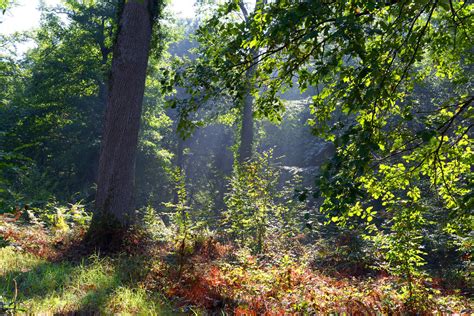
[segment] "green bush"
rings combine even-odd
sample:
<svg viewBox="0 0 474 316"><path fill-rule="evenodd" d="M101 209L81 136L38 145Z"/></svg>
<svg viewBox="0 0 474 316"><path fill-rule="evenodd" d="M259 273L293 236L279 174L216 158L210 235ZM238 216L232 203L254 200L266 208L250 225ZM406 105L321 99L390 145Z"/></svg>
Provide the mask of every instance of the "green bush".
<svg viewBox="0 0 474 316"><path fill-rule="evenodd" d="M302 203L294 201L292 191L288 186L279 191L278 185L280 174L279 170L271 165L272 155L272 150L259 155L253 160L240 164L236 164L229 184L229 191L225 198L227 209L223 215L223 224L227 232L240 246L249 247L255 253L260 253L264 251L266 239L270 230L287 236L298 230L298 217L302 212Z"/></svg>

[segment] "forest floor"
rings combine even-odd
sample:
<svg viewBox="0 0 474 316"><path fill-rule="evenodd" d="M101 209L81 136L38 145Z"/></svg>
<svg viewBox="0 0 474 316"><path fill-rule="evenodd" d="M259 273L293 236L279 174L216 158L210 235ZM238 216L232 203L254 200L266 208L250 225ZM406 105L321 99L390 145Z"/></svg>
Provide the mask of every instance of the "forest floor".
<svg viewBox="0 0 474 316"><path fill-rule="evenodd" d="M171 243L151 242L138 233L134 233L127 237L122 253L111 255L90 252L81 245L84 229L79 229L64 233L52 232L39 226L21 225L14 223L0 224L0 282L0 312L39 314L72 315L84 313L111 314L176 315L304 315L338 313L368 315L417 313L422 314L446 314L471 315L474 303L462 290L448 289L442 286L442 280L420 280L409 301L397 278L382 272L368 272L359 267L338 271L320 267L305 258L305 245L291 246L292 251L269 249L266 255L255 256L230 244L222 244L212 237L191 242L185 247L177 247Z"/></svg>

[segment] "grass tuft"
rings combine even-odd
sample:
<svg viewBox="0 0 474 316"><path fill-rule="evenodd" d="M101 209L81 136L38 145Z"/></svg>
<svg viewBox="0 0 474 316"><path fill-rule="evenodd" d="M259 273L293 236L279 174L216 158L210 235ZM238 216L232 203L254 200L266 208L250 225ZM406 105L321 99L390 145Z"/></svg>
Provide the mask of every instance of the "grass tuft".
<svg viewBox="0 0 474 316"><path fill-rule="evenodd" d="M125 257L109 258L104 258L94 255L79 263L64 262L49 262L33 255L21 252L11 247L0 248L0 294L8 301L15 301L15 292L17 291L16 300L21 308L28 313L41 314L50 313L97 312L104 315L113 313L130 314L165 315L172 312L163 298L149 293L139 286L139 280L134 278L138 276L130 273L130 269L137 266L136 259L130 259ZM15 280L17 285L15 290Z"/></svg>

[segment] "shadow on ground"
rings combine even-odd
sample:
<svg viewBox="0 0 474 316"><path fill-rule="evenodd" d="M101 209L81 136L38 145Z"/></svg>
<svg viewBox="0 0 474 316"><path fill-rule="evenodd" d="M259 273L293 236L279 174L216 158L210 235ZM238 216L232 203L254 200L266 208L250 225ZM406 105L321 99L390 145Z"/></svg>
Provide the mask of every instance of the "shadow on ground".
<svg viewBox="0 0 474 316"><path fill-rule="evenodd" d="M19 253L11 248L1 248L0 253L0 261L9 261L0 263L3 267L0 271L0 293L9 301L16 300L25 313L49 313L57 315L86 315L119 313L173 315L180 314L172 309L163 297L157 294L147 292L140 284L146 274L145 263L146 258L132 258L119 256L114 258L93 255L80 262L63 261L57 262L50 262L39 259L33 259L29 255Z"/></svg>

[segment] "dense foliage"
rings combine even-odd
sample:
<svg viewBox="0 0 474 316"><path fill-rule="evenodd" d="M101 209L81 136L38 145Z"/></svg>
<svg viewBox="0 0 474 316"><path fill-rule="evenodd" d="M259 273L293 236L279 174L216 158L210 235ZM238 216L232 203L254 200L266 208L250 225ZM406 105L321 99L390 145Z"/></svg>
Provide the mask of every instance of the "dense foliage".
<svg viewBox="0 0 474 316"><path fill-rule="evenodd" d="M148 64L136 158L135 189L125 193L134 198L139 221L116 243L121 255L103 260L93 256L94 247L83 241L92 218L111 67L124 2L116 0L65 1L56 8L41 6L41 25L34 31L0 37L0 248L0 260L8 267L0 271L0 312L25 306L38 312L51 301L34 296L45 289L61 298L53 312L73 311L78 303L67 302L69 296L80 299L84 307L103 312L154 312L168 299L182 311L198 309L239 315L273 313L403 313L456 312L473 307L466 297L472 294L473 200L473 59L474 3L456 0L328 1L246 1L197 1L196 19L177 20L166 12L157 17ZM43 269L51 269L55 279L28 292L32 277L46 283ZM86 300L94 277L105 287L91 296L98 302ZM35 46L17 57L16 46L28 38ZM26 262L17 268L7 257L17 255ZM12 280L18 281L19 297L12 289ZM118 306L122 296L133 308ZM74 277L66 280L61 274L72 272ZM2 11L12 2L0 1Z"/></svg>
<svg viewBox="0 0 474 316"><path fill-rule="evenodd" d="M472 38L472 4L461 1L395 1L387 3L374 1L297 2L285 1L266 3L253 12L251 19L244 20L237 18L242 2L231 1L221 7L197 32L206 49L202 53L202 61L213 70L205 83L232 94L245 70L259 65L254 77L255 116L281 122L285 106L282 93L296 84L302 92L313 86L317 91L312 97L309 106L313 115L310 120L314 133L334 143L336 150L334 157L323 166L312 192L323 199L320 210L328 215L330 220L341 225L367 225L367 239L376 242L386 253L384 258L395 271L410 280L418 267L424 264L426 252L422 250L432 237L432 228L453 242L470 245L468 236L472 229L472 141L470 130L472 126Z"/></svg>

